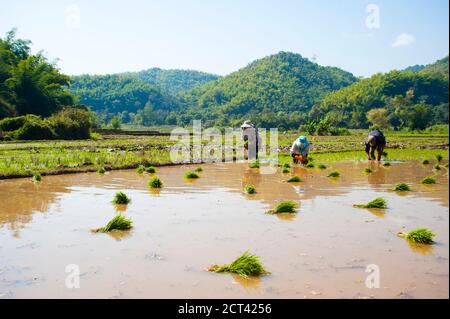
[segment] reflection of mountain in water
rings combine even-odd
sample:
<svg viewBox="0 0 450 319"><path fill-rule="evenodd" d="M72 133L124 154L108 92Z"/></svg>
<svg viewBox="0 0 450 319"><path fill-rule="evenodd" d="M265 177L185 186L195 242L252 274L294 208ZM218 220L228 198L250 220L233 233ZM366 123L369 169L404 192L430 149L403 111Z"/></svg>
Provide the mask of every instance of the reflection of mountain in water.
<svg viewBox="0 0 450 319"><path fill-rule="evenodd" d="M50 205L56 202L63 193L76 192L78 187L95 187L105 189L133 189L144 190L151 196L163 196L167 193L210 191L218 188L241 194L247 199L260 201L271 207L281 200L306 200L321 196L340 196L356 189L373 189L383 191L390 191L396 183L405 182L413 185L413 191L407 195L419 196L433 199L448 207L448 176L446 171L432 173L431 166L425 167L417 162L393 163L391 168L386 168L374 162L348 162L330 163L328 170L308 169L301 167L291 167L291 173L281 174L281 167L274 174L264 174L268 170L248 168L248 163L222 163L203 166L204 170L199 179L187 184L183 176L185 172L198 166L175 166L158 168L158 176L163 180L164 188L156 192L150 192L147 186L150 174L137 175L134 170L116 171L104 176L90 173L44 177L41 183L35 184L28 179L0 180L0 225L4 225L16 231L32 220L32 213L49 211ZM439 184L427 188L420 184L421 178L435 174ZM257 193L252 195L243 194L244 185L251 184L255 186ZM341 172L341 178L331 179L326 177L330 170L337 170ZM299 183L289 183L285 182L293 175L298 175L303 180ZM364 167L370 167L374 173L364 174Z"/></svg>

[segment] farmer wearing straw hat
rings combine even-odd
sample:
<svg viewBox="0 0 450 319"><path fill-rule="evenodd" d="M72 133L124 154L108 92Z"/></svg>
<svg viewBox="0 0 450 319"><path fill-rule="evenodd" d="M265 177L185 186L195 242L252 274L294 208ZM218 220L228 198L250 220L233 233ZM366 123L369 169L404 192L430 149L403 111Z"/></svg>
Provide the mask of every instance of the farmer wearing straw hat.
<svg viewBox="0 0 450 319"><path fill-rule="evenodd" d="M244 146L247 151L248 157L248 159L258 159L258 153L260 146L261 140L258 133L258 130L253 124L250 120L246 120L241 126L242 134L242 138L245 142Z"/></svg>
<svg viewBox="0 0 450 319"><path fill-rule="evenodd" d="M308 163L308 156L310 143L306 137L302 135L297 139L294 142L290 150L290 153L292 157L294 163L296 164L300 161L303 165Z"/></svg>

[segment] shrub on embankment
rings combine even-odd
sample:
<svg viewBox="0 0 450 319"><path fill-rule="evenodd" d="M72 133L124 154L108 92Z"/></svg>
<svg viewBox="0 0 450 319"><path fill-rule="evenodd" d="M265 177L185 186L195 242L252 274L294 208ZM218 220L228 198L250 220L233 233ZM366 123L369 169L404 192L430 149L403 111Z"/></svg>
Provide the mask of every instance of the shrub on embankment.
<svg viewBox="0 0 450 319"><path fill-rule="evenodd" d="M30 114L16 117L2 119L0 122L0 130L3 131L3 139L8 140L48 140L59 139L66 140L87 139L90 137L91 121L91 116L88 110L77 108L64 108L64 109L48 118L43 118L39 116Z"/></svg>

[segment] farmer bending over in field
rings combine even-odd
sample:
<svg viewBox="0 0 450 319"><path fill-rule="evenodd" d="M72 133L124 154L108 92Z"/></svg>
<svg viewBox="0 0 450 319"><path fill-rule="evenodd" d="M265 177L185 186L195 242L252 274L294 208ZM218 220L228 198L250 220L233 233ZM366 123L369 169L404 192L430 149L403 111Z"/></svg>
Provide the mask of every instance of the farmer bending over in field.
<svg viewBox="0 0 450 319"><path fill-rule="evenodd" d="M290 150L290 153L292 157L294 163L296 164L300 161L303 165L308 163L308 159L309 147L310 144L306 137L302 135L297 139L294 142Z"/></svg>
<svg viewBox="0 0 450 319"><path fill-rule="evenodd" d="M258 153L260 146L261 141L260 137L258 133L258 129L254 126L250 120L246 120L242 125L241 127L242 133L242 138L244 142L244 147L247 151L247 157L251 160L258 159Z"/></svg>
<svg viewBox="0 0 450 319"><path fill-rule="evenodd" d="M371 160L375 160L375 149L377 152L377 161L380 161L381 159L382 154L386 145L386 139L382 132L380 130L376 129L375 130L369 133L365 144L366 148L365 149L369 161Z"/></svg>

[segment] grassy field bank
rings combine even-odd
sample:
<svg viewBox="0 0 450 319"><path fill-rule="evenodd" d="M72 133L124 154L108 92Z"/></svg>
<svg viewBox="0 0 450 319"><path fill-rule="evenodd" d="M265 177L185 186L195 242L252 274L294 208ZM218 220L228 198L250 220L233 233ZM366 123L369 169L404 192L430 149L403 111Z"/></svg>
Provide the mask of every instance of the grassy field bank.
<svg viewBox="0 0 450 319"><path fill-rule="evenodd" d="M39 173L43 175L93 171L103 168L107 170L118 169L134 168L140 165L170 165L170 148L175 142L170 140L170 136L121 136L107 135L97 140L63 141L4 142L0 144L0 179L19 177L27 177ZM444 157L444 161L448 161L448 152L449 140L448 135L418 134L392 134L387 136L388 143L387 147L388 159L405 160L416 160L433 159L439 153ZM364 147L365 131L352 131L352 135L346 136L311 136L311 153L316 163L322 162L327 163L340 160L365 159ZM293 140L300 134L292 131L285 133L279 133L279 140L280 158L284 161L288 161L288 150Z"/></svg>

